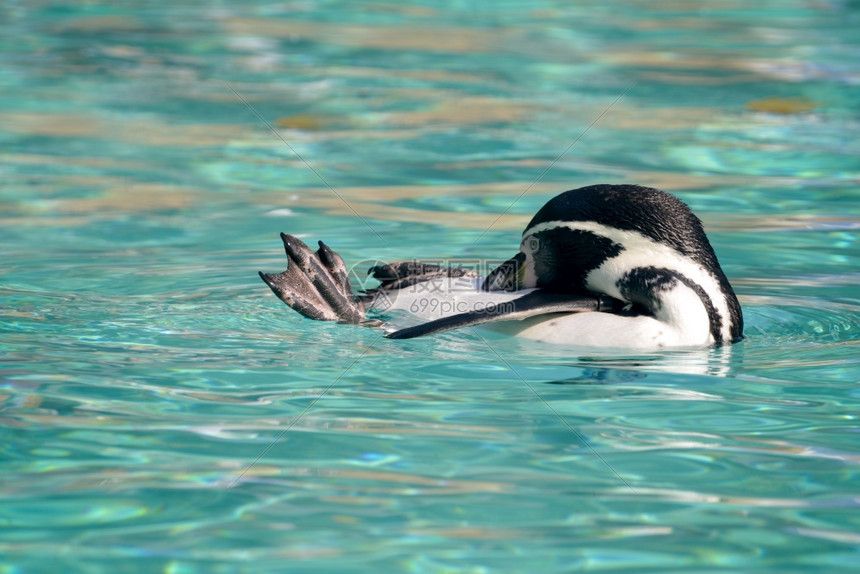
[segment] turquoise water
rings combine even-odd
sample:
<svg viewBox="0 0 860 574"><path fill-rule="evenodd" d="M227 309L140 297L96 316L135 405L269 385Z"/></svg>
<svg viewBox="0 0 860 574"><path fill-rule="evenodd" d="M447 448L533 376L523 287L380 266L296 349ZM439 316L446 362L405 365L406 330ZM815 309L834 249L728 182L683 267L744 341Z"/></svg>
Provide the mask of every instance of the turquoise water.
<svg viewBox="0 0 860 574"><path fill-rule="evenodd" d="M850 1L603 2L511 2L79 3L4 2L0 7L0 430L0 572L704 572L834 572L860 562L858 402L860 175L860 6ZM698 212L745 309L747 340L729 349L629 356L582 352L466 331L398 343L371 329L301 320L272 295L255 273L285 268L278 231L326 241L358 269L377 259L500 259L512 255L529 215L558 191L600 182L649 184L676 193Z"/></svg>

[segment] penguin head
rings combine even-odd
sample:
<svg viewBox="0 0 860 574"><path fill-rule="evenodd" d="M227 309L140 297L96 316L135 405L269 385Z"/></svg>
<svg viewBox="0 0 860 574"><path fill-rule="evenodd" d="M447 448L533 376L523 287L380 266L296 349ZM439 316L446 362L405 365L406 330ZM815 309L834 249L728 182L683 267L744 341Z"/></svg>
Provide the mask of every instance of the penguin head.
<svg viewBox="0 0 860 574"><path fill-rule="evenodd" d="M529 226L523 234L518 253L487 276L484 285L484 290L503 290L512 291L531 288L540 288L552 291L579 294L589 293L586 283L588 272L598 267L603 261L619 252L619 247L607 238L590 232L570 228L564 225L552 226L540 226L540 222Z"/></svg>
<svg viewBox="0 0 860 574"><path fill-rule="evenodd" d="M700 221L684 203L670 194L656 189L632 185L596 185L568 191L553 198L538 211L524 230L518 253L489 274L482 285L485 290L513 290L537 288L563 293L608 295L626 303L637 304L656 316L668 306L672 289L680 285L696 293L711 317L711 330L716 341L741 338L742 322L740 307L733 291L718 262Z"/></svg>
<svg viewBox="0 0 860 574"><path fill-rule="evenodd" d="M619 253L635 246L611 237L609 231L638 233L675 250L682 255L696 254L704 265L711 266L716 262L699 220L680 200L660 190L632 185L595 185L565 192L551 199L536 213L523 232L519 253L490 274L484 284L485 290L515 290L535 287L583 294L589 291L586 285L588 273Z"/></svg>

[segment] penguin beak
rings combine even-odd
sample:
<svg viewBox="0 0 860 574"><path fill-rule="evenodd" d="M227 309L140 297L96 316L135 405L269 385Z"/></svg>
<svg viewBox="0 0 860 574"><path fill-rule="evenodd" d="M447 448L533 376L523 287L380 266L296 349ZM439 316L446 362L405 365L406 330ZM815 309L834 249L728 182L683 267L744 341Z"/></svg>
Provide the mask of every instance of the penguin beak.
<svg viewBox="0 0 860 574"><path fill-rule="evenodd" d="M522 252L520 252L512 258L506 261L487 275L481 289L487 291L495 291L499 290L512 291L516 291L523 287L526 265L526 255Z"/></svg>

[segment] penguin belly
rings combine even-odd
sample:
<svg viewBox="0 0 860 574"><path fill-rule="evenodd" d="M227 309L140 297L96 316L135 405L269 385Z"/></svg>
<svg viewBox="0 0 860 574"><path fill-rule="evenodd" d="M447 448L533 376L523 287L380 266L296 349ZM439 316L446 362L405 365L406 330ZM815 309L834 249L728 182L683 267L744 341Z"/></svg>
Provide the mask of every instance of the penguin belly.
<svg viewBox="0 0 860 574"><path fill-rule="evenodd" d="M698 348L705 347L713 343L709 336L692 338L677 329L650 316L629 316L600 312L585 312L581 313L544 315L517 321L501 321L484 325L482 327L506 334L550 344L555 344L580 347L598 347L608 349L652 350L663 348Z"/></svg>

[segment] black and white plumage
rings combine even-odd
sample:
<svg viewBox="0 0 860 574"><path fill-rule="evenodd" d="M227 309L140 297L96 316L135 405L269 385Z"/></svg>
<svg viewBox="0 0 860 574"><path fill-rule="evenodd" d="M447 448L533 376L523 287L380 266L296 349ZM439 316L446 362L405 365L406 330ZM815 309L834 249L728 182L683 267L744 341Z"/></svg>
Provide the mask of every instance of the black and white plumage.
<svg viewBox="0 0 860 574"><path fill-rule="evenodd" d="M565 192L548 201L536 214L523 232L518 254L482 278L467 270L407 262L373 267L370 271L382 283L377 289L355 295L351 292L344 261L321 242L316 254L297 238L281 234L290 263L285 273L259 275L284 302L307 318L376 325L383 323L365 318L383 299L391 310L405 309L431 321L387 334L391 338L409 338L482 323L515 335L553 343L614 348L698 347L735 342L742 339L743 321L740 306L698 219L682 201L660 190L632 185L596 185ZM416 293L431 293L436 300L449 303L438 316L416 313Z"/></svg>

